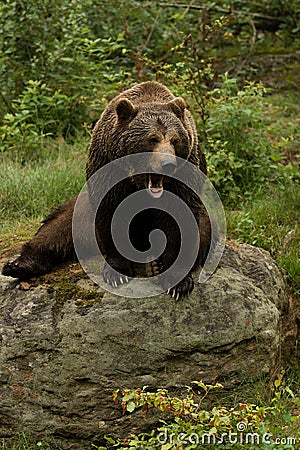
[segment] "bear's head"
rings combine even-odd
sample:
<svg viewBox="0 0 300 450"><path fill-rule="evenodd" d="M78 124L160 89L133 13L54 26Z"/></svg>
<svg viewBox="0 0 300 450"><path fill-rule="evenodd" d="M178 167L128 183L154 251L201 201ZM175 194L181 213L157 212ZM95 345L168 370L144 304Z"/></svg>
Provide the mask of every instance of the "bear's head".
<svg viewBox="0 0 300 450"><path fill-rule="evenodd" d="M120 137L119 144L123 156L138 153L146 152L152 155L147 159L147 167L145 167L145 175L141 176L136 176L133 181L140 188L148 188L150 194L155 198L159 198L162 194L164 184L169 182L169 177L177 171L177 156L185 160L190 156L192 137L189 133L185 117L187 104L180 96L171 101L164 103L151 102L134 105L128 98L123 98L119 99L115 106L116 116L117 121L116 128Z"/></svg>

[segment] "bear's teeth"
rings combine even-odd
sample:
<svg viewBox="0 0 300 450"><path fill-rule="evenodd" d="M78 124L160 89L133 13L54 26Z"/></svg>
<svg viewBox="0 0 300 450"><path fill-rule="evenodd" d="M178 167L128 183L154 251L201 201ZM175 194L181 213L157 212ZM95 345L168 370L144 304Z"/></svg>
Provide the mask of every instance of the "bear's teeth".
<svg viewBox="0 0 300 450"><path fill-rule="evenodd" d="M149 186L148 191L153 198L160 198L163 193L163 187L156 188L152 187L150 187Z"/></svg>
<svg viewBox="0 0 300 450"><path fill-rule="evenodd" d="M158 199L156 198L160 198L163 192L164 191L157 192L159 193L155 193L151 191L150 190L150 194L152 197Z"/></svg>
<svg viewBox="0 0 300 450"><path fill-rule="evenodd" d="M157 198L161 197L161 196L163 192L163 190L162 177L159 184L158 183L154 183L159 185L157 186L153 186L152 183L151 175L150 174L148 186L148 191L152 197Z"/></svg>

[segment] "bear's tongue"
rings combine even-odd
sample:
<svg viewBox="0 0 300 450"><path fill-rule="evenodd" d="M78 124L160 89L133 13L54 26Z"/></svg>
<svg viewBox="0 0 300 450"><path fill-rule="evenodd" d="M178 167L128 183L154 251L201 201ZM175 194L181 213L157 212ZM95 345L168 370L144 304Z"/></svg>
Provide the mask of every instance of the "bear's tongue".
<svg viewBox="0 0 300 450"><path fill-rule="evenodd" d="M154 174L150 174L149 176L148 191L153 198L160 198L163 193L163 176Z"/></svg>

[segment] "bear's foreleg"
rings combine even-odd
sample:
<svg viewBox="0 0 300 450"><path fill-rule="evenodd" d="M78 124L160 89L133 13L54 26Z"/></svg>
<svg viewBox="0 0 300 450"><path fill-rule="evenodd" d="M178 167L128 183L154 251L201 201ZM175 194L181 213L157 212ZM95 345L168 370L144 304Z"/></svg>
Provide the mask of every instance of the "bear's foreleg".
<svg viewBox="0 0 300 450"><path fill-rule="evenodd" d="M75 259L75 255L72 236L72 219L75 202L77 197L73 198L46 217L41 226L33 238L28 242L23 245L20 256L12 262L8 262L3 266L2 273L3 275L21 279L26 279L48 273L58 266L68 261Z"/></svg>

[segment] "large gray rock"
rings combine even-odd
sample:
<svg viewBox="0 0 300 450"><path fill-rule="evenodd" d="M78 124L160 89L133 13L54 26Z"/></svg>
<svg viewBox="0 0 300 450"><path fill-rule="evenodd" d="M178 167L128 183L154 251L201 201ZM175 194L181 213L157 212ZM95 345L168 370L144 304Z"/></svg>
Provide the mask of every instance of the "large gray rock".
<svg viewBox="0 0 300 450"><path fill-rule="evenodd" d="M72 266L67 274L40 284L21 283L2 276L0 286L0 436L6 436L17 431L29 431L41 437L49 434L58 437L63 448L88 449L93 439L100 439L104 434L123 435L144 430L156 417L149 415L146 419L141 412L123 416L119 408L112 403L112 390L119 388L149 386L149 390L163 387L176 391L195 380L210 382L218 381L229 386L270 373L278 361L283 338L283 323L291 323L289 333L293 337L294 329L283 275L267 252L245 245L228 243L218 269L205 284L197 285L189 298L178 302L165 295L142 299L123 298L97 289L90 280L80 277ZM68 281L67 288L61 288L60 277ZM75 274L79 280L72 285L68 279Z"/></svg>

